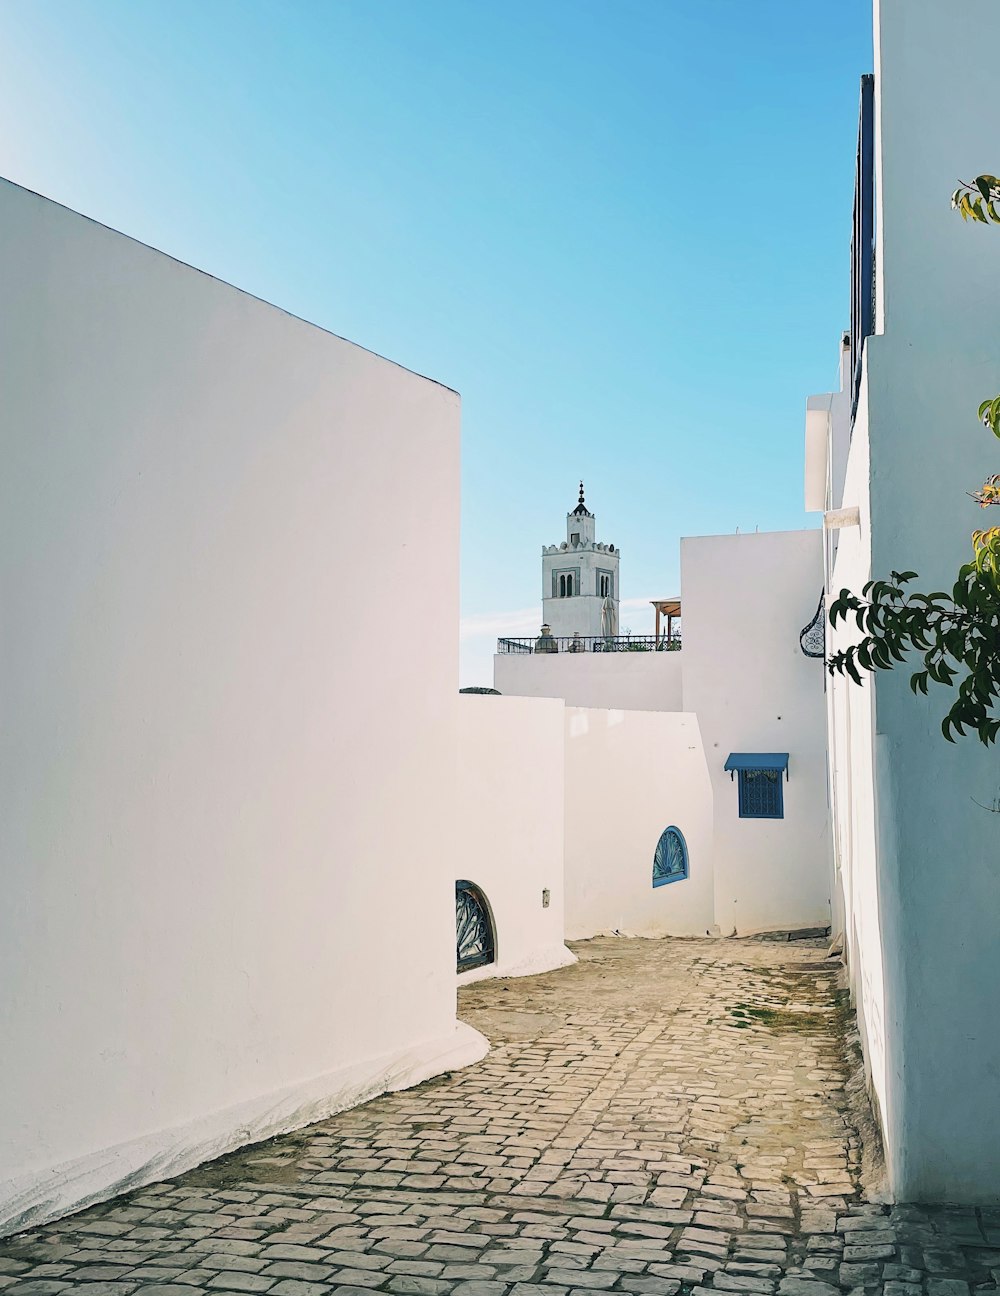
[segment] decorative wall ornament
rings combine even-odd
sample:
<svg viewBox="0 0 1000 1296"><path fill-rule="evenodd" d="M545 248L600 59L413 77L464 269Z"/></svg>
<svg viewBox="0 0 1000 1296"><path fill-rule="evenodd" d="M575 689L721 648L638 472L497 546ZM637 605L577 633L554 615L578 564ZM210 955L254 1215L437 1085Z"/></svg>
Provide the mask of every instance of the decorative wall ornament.
<svg viewBox="0 0 1000 1296"><path fill-rule="evenodd" d="M821 659L825 658L825 599L821 593L816 613L812 619L800 633L799 639L802 651L807 657Z"/></svg>

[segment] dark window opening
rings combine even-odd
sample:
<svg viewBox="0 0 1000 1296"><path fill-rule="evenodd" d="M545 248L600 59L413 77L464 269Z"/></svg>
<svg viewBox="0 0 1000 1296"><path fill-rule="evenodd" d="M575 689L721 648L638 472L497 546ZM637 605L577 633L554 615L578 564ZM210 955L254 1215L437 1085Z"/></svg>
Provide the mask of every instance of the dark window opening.
<svg viewBox="0 0 1000 1296"><path fill-rule="evenodd" d="M495 959L495 937L492 918L486 898L479 888L469 881L461 880L456 883L456 917L457 971L461 972L493 963Z"/></svg>

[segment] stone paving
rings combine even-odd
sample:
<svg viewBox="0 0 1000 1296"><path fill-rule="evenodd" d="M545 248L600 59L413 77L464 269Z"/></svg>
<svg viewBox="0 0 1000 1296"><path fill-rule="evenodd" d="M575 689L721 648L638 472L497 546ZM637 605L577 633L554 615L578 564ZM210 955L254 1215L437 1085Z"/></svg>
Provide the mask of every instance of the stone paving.
<svg viewBox="0 0 1000 1296"><path fill-rule="evenodd" d="M836 964L813 942L597 939L577 946L578 966L524 980L479 983L461 991L460 1014L492 1039L493 1052L475 1067L381 1099L317 1125L0 1243L2 1296L50 1296L70 1289L96 1296L190 1296L197 1291L299 1296L383 1292L410 1296L592 1296L596 1293L775 1296L834 1296L841 1291L898 1296L969 1296L969 1284L994 1292L1000 1268L1000 1211L867 1205L856 1192L860 1148L846 1112L843 1005L836 992Z"/></svg>

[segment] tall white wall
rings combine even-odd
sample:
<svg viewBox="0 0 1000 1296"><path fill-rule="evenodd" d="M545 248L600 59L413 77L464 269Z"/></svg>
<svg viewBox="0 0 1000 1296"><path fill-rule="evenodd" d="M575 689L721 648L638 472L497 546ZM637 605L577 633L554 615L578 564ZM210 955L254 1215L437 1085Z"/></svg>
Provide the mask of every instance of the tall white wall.
<svg viewBox="0 0 1000 1296"><path fill-rule="evenodd" d="M634 710L679 711L683 709L682 680L682 660L686 654L682 651L654 652L498 654L494 657L494 685L503 695L563 698L569 706Z"/></svg>
<svg viewBox="0 0 1000 1296"><path fill-rule="evenodd" d="M979 401L1000 392L1000 329L994 305L1000 292L1000 230L964 224L948 204L958 179L998 170L996 113L983 103L977 70L1000 39L1000 8L991 0L944 6L933 0L884 0L876 6L876 119L879 328L885 331L866 345L867 403L854 430L870 443L871 532L871 572L916 569L924 590L948 589L969 553L969 532L994 519L981 515L965 494L998 468L997 444L975 418ZM885 1029L884 1121L890 1185L900 1200L1000 1201L1000 1035L993 1027L1000 970L1000 873L997 866L997 820L974 803L990 804L997 791L997 757L970 737L952 747L941 739L939 725L951 696L933 685L927 699L913 697L904 668L880 675L875 684L875 778L877 877L866 891L878 897L879 927L858 959L858 974L881 963L884 975Z"/></svg>
<svg viewBox="0 0 1000 1296"><path fill-rule="evenodd" d="M823 586L822 533L818 530L684 539L681 543L682 599L684 611L684 710L697 713L714 794L716 920L724 934L823 926L830 922L830 851L826 764L826 726L823 662L803 656L798 634L814 615ZM789 752L790 758L782 819L740 819L738 812L738 785L723 769L728 755L737 752Z"/></svg>
<svg viewBox="0 0 1000 1296"><path fill-rule="evenodd" d="M714 930L712 793L697 719L694 715L568 707L566 711L566 930L569 940L616 932L635 936L704 935ZM661 833L669 826L679 827L689 848L690 878L652 887L653 856Z"/></svg>
<svg viewBox="0 0 1000 1296"><path fill-rule="evenodd" d="M874 734L873 705L875 682L870 679L860 688L844 677L837 674L827 679L829 762L834 859L834 931L842 940L870 1088L881 1123L886 1129L895 1119L887 1069L887 1032L899 1029L896 1021L887 1021L882 935L883 926L877 869L874 794ZM830 425L831 461L844 445L850 445L845 477L839 482L831 474L827 504L828 508L859 508L860 525L841 528L827 537L829 563L832 534L838 538L828 585L834 597L844 588L860 591L871 575L868 409L867 382L862 382L855 428L851 436L849 402L837 405ZM861 636L853 618L827 630L829 651L840 651Z"/></svg>
<svg viewBox="0 0 1000 1296"><path fill-rule="evenodd" d="M453 848L442 849L457 743L458 395L30 193L0 181L0 586L3 710L0 809L4 902L0 909L0 1020L3 1101L0 1105L0 1227L9 1229L167 1172L477 1056L482 1043L455 1027ZM392 590L393 618L413 630L405 655L384 625L385 590Z"/></svg>
<svg viewBox="0 0 1000 1296"><path fill-rule="evenodd" d="M887 1072L887 1033L898 1031L898 1023L887 1016L875 823L873 679L860 689L840 674L827 678L828 755L834 871L831 922L835 938L841 940L862 1046L870 1094L881 1125L890 1129L895 1117ZM853 375L849 363L849 349L841 341L838 392L810 398L806 418L806 509L857 511L858 523L826 529L824 540L829 605L841 589L860 591L871 576L871 513L867 378L862 370L856 421L852 426ZM853 618L826 629L829 652L841 651L862 636Z"/></svg>
<svg viewBox="0 0 1000 1296"><path fill-rule="evenodd" d="M458 824L457 874L477 885L488 900L495 926L496 962L462 974L461 981L492 975L503 976L541 972L576 961L563 943L565 903L564 866L564 705L558 700L462 695L459 710L460 762L455 801Z"/></svg>

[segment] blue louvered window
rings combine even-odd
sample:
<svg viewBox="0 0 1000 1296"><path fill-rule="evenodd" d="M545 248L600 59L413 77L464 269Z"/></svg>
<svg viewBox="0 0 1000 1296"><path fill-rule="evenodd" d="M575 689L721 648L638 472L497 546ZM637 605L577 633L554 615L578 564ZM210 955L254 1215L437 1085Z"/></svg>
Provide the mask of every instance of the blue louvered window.
<svg viewBox="0 0 1000 1296"><path fill-rule="evenodd" d="M758 818L783 818L783 770L774 768L757 768L738 770L739 788L739 816Z"/></svg>
<svg viewBox="0 0 1000 1296"><path fill-rule="evenodd" d="M669 883L685 879L689 876L689 863L686 842L680 830L670 825L661 835L657 844L653 861L652 884L654 888Z"/></svg>
<svg viewBox="0 0 1000 1296"><path fill-rule="evenodd" d="M783 798L783 781L787 777L789 764L789 753L731 753L727 759L724 768L732 778L738 777L738 795L739 817L744 818L762 818L779 819L784 817Z"/></svg>

